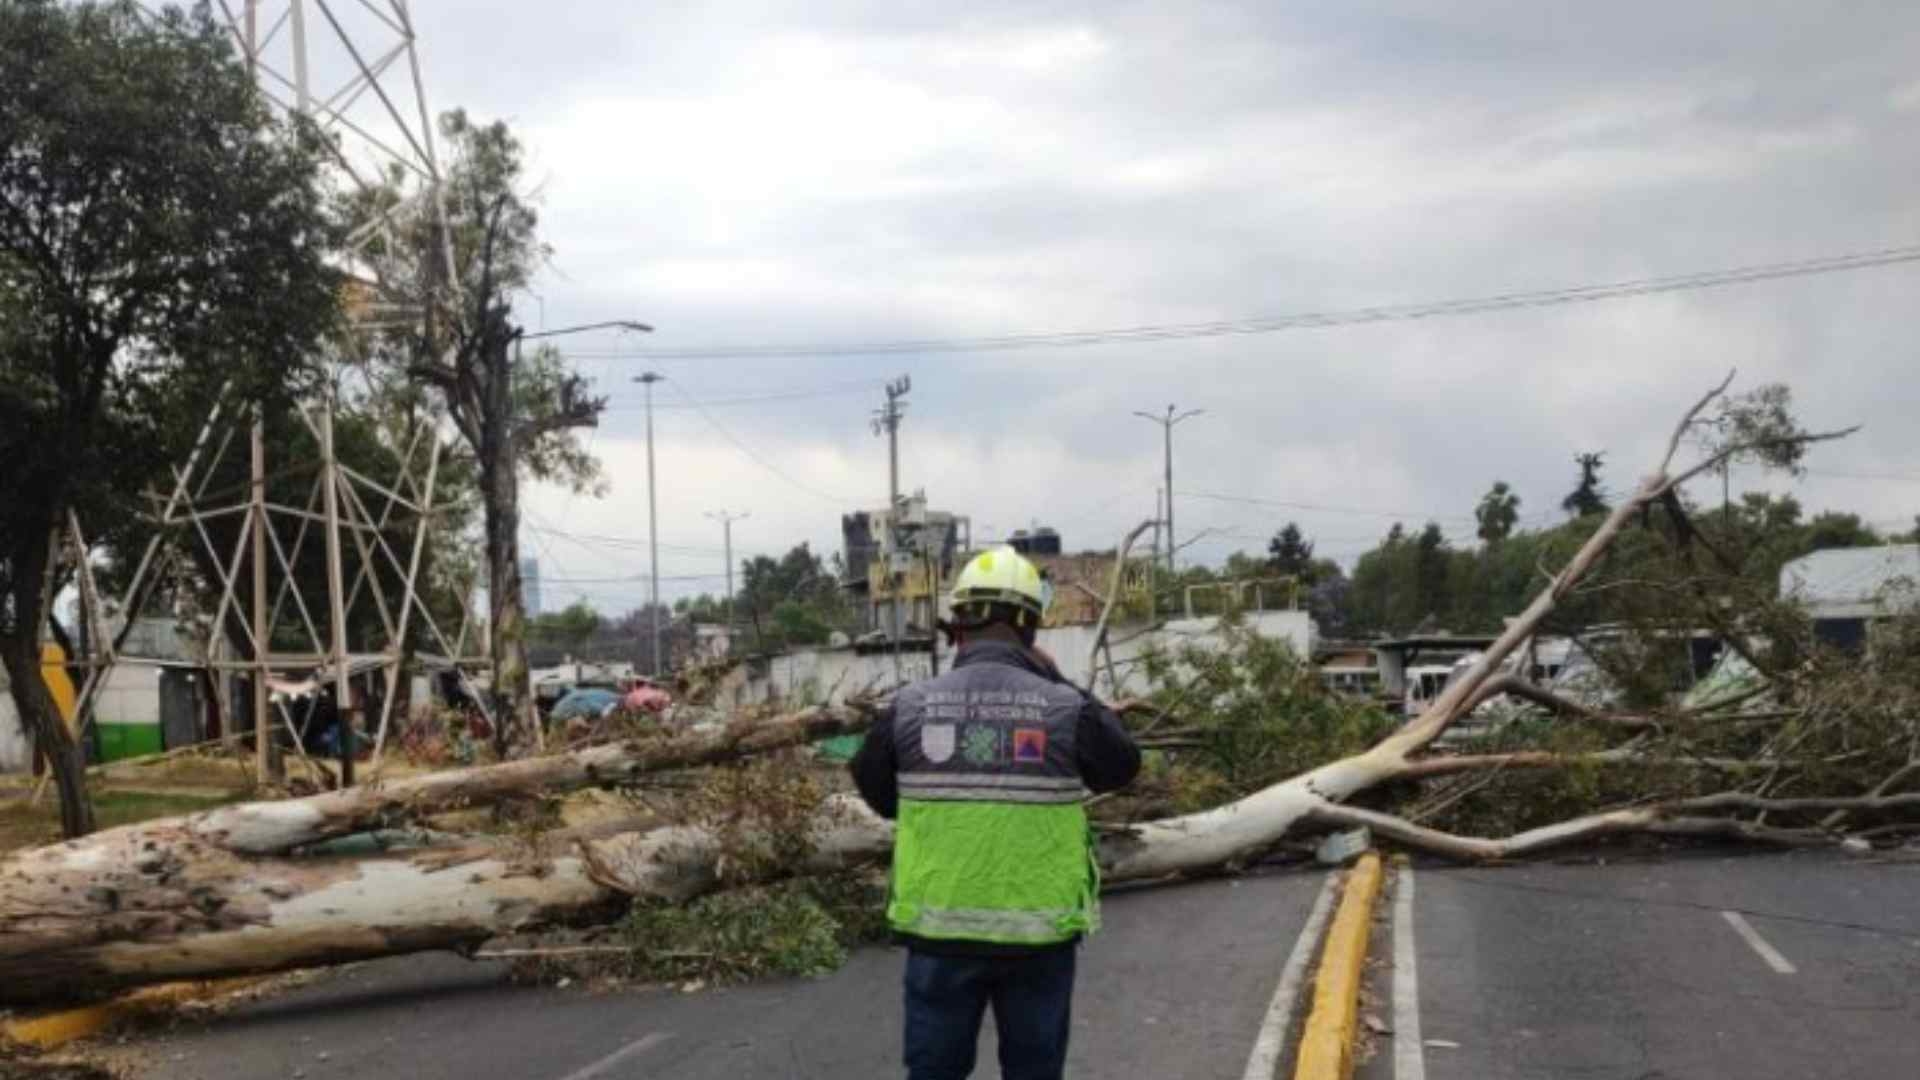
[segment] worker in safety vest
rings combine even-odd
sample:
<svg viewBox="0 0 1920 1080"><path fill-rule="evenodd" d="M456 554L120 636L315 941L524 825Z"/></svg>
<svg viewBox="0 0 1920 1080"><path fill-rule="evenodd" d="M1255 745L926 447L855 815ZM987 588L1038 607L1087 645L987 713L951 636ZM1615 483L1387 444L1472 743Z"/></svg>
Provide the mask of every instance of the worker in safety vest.
<svg viewBox="0 0 1920 1080"><path fill-rule="evenodd" d="M1066 681L1034 640L1051 591L1036 566L1009 547L976 556L960 573L951 595L953 622L944 626L959 648L950 672L901 689L850 766L861 795L880 815L897 820L888 920L909 951L905 974L905 1061L909 1080L961 1080L972 1073L983 1012L992 1005L1005 1080L1045 1080L1062 1076L1067 1049L1077 942L1098 928L1098 873L1083 798L1129 784L1139 770L1140 752L1111 709Z"/></svg>

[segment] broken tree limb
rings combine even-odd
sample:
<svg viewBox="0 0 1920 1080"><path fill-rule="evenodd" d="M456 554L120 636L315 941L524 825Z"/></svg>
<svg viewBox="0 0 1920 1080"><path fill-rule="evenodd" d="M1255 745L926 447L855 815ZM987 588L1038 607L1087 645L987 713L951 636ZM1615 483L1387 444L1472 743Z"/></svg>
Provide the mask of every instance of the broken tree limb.
<svg viewBox="0 0 1920 1080"><path fill-rule="evenodd" d="M1613 750L1571 754L1548 751L1523 751L1470 755L1445 755L1418 759L1410 762L1397 776L1402 779L1427 779L1492 769L1544 769L1586 765L1619 765L1626 764L1682 768L1717 769L1732 772L1765 770L1779 764L1773 761L1718 757L1683 757L1666 754L1652 754L1636 747L1621 747Z"/></svg>
<svg viewBox="0 0 1920 1080"><path fill-rule="evenodd" d="M1629 808L1591 815L1531 830L1500 839L1461 836L1421 826L1394 815L1348 806L1324 805L1315 809L1311 817L1317 824L1343 828L1363 826L1380 836L1411 849L1455 861L1482 862L1514 859L1604 837L1632 833L1700 837L1721 837L1788 846L1833 846L1844 838L1815 829L1782 829L1729 818L1671 815L1662 807Z"/></svg>
<svg viewBox="0 0 1920 1080"><path fill-rule="evenodd" d="M1715 836L1794 846L1827 846L1843 842L1845 835L1822 828L1786 829L1728 817L1708 816L1731 811L1755 813L1880 812L1920 810L1920 795L1768 799L1738 791L1603 812L1530 830L1502 839L1465 837L1419 826L1394 815L1356 807L1324 805L1311 812L1314 822L1335 827L1365 826L1379 835L1421 851L1460 861L1482 861L1515 858L1603 836L1630 833L1694 836Z"/></svg>
<svg viewBox="0 0 1920 1080"><path fill-rule="evenodd" d="M1102 649L1106 647L1111 617L1116 607L1124 580L1126 563L1131 547L1147 530L1156 526L1156 521L1148 520L1136 525L1122 540L1117 549L1113 571L1089 651L1087 667L1088 673L1087 692L1092 693L1099 669L1099 660ZM1109 650L1107 667L1111 692L1117 695L1121 691L1113 675L1111 652Z"/></svg>
<svg viewBox="0 0 1920 1080"><path fill-rule="evenodd" d="M716 888L722 838L698 826L673 826L541 849L470 851L455 859L439 849L374 857L248 857L205 842L174 819L161 828L96 833L99 844L63 844L23 852L0 867L0 1006L89 998L148 982L202 977L214 972L260 973L431 950L470 951L491 938L557 926L602 923L619 915L633 897L681 902ZM822 812L806 869L827 871L871 860L890 850L891 828L855 800L833 799Z"/></svg>
<svg viewBox="0 0 1920 1080"><path fill-rule="evenodd" d="M769 720L736 722L717 731L654 739L632 739L579 751L449 771L285 801L243 803L202 812L185 819L188 831L200 840L243 854L279 854L313 843L451 809L488 804L509 798L541 795L629 782L649 773L705 766L863 730L871 720L871 711L859 706L816 707Z"/></svg>

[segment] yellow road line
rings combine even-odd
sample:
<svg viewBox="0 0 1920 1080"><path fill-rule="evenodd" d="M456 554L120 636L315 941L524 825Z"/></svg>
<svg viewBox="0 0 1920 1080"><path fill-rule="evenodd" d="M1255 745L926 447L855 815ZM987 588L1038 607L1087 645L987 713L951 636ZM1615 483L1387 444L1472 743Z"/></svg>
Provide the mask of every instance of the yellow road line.
<svg viewBox="0 0 1920 1080"><path fill-rule="evenodd" d="M9 1041L43 1050L49 1050L98 1034L108 1028L121 1015L116 1002L19 1019L10 1019L0 1023L0 1036Z"/></svg>
<svg viewBox="0 0 1920 1080"><path fill-rule="evenodd" d="M1371 930L1373 909L1380 891L1383 873L1379 855L1368 852L1350 873L1342 899L1326 941L1315 985L1314 1005L1301 1036L1294 1080L1349 1080L1353 1070L1353 1054L1358 1018L1358 999Z"/></svg>
<svg viewBox="0 0 1920 1080"><path fill-rule="evenodd" d="M0 1041L9 1041L43 1050L55 1049L96 1035L131 1017L161 1012L187 1001L214 997L263 981L263 977L239 977L227 980L165 984L141 989L99 1004L28 1016L0 1020Z"/></svg>

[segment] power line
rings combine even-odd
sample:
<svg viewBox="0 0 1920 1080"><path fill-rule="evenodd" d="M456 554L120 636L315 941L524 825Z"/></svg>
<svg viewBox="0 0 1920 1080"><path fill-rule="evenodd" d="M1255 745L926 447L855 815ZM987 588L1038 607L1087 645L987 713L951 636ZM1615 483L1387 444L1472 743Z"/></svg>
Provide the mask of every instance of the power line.
<svg viewBox="0 0 1920 1080"><path fill-rule="evenodd" d="M820 398L866 394L881 384L872 379L855 383L839 384L829 387L807 390L797 390L706 399L702 403L705 407L712 408ZM605 411L615 412L637 410L644 406L631 404L608 405ZM666 403L654 406L660 410L672 410L694 408L687 404Z"/></svg>
<svg viewBox="0 0 1920 1080"><path fill-rule="evenodd" d="M1333 513L1403 520L1412 519L1443 521L1464 521L1475 520L1472 515L1433 513L1425 511L1372 509L1294 502L1210 492L1182 491L1186 497L1224 502L1302 511Z"/></svg>
<svg viewBox="0 0 1920 1080"><path fill-rule="evenodd" d="M842 508L852 505L855 501L822 491L798 480L759 454L718 421L706 407L677 380L668 384L687 401L712 428L736 447L739 451L768 472L784 481L797 490Z"/></svg>
<svg viewBox="0 0 1920 1080"><path fill-rule="evenodd" d="M830 357L939 353L968 353L1194 339L1460 316L1524 308L1536 308L1728 286L1920 262L1920 246L1908 246L1775 263L1759 264L1667 276L1431 302L1194 323L1157 324L1100 330L1022 333L958 338L832 343L773 343L579 354L673 360Z"/></svg>
<svg viewBox="0 0 1920 1080"><path fill-rule="evenodd" d="M1920 484L1920 474L1889 472L1870 472L1839 470L1810 469L1803 470L1809 475L1825 478L1835 478L1857 480L1891 481L1899 483Z"/></svg>
<svg viewBox="0 0 1920 1080"><path fill-rule="evenodd" d="M637 574L609 577L580 577L542 578L542 584L566 584L570 585L591 584L611 585L616 584L629 584L637 586L649 581L649 576L643 572ZM703 581L724 579L726 575L721 573L661 575L660 581ZM617 590L595 590L612 592Z"/></svg>
<svg viewBox="0 0 1920 1080"><path fill-rule="evenodd" d="M584 533L556 529L542 525L528 526L531 531L564 538L577 542L584 541L593 542L610 547L645 547L648 543L647 538ZM722 555L724 549L718 546L664 543L658 545L662 550L716 556Z"/></svg>

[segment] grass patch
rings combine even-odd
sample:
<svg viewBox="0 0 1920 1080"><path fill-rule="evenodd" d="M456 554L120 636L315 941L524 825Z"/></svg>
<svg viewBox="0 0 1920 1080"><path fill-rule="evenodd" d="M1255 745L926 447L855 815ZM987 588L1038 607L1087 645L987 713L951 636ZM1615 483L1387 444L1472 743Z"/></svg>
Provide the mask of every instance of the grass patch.
<svg viewBox="0 0 1920 1080"><path fill-rule="evenodd" d="M179 794L139 791L127 792L106 790L93 792L93 804L98 827L104 829L190 813L236 801L243 796L237 792L224 795ZM51 843L61 839L58 809L54 794L50 791L45 794L37 807L27 805L31 787L7 795L0 803L0 853Z"/></svg>

